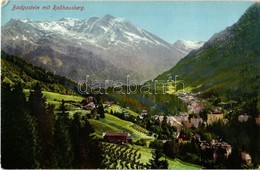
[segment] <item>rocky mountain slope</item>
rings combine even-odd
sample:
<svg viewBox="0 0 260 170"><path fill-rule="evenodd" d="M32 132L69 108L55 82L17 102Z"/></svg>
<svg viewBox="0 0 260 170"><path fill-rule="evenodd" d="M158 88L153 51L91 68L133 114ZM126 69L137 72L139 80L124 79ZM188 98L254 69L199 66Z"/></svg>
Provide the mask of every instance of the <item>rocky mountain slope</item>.
<svg viewBox="0 0 260 170"><path fill-rule="evenodd" d="M40 66L55 73L68 77L76 81L84 79L86 75L90 75L90 79L106 80L104 79L121 80L125 80L127 75L131 75L133 79L140 81L150 79L172 67L193 48L185 48L170 44L149 32L144 30L125 19L121 18L117 18L110 15L101 17L93 17L87 20L82 20L67 18L63 18L57 21L35 21L23 19L12 19L2 27L2 50L14 55L19 56L27 61Z"/></svg>

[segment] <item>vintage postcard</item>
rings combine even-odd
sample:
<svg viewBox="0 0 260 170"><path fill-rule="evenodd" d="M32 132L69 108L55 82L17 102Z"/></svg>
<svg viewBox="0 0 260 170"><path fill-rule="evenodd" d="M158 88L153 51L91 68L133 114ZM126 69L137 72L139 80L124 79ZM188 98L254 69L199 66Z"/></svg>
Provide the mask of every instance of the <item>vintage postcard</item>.
<svg viewBox="0 0 260 170"><path fill-rule="evenodd" d="M111 1L73 0L61 1L25 0L1 0L1 167L5 169L128 169L240 169L255 169L260 167L260 3L256 1Z"/></svg>

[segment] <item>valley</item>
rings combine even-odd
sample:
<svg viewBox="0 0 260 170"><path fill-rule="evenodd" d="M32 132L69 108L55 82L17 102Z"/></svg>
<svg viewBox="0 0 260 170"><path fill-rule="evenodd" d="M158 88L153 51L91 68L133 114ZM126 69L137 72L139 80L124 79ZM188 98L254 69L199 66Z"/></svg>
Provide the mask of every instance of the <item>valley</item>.
<svg viewBox="0 0 260 170"><path fill-rule="evenodd" d="M1 76L1 150L1 167L12 169L22 168L43 169L165 169L252 169L260 167L260 85L260 45L260 4L256 3L249 7L236 23L211 37L207 42L178 40L173 44L169 43L123 18L118 18L108 14L101 17L92 17L84 20L68 18L52 21L35 21L28 19L12 19L2 27ZM114 83L108 85L99 83L99 80L103 82L109 81ZM133 81L123 80L130 75Z"/></svg>

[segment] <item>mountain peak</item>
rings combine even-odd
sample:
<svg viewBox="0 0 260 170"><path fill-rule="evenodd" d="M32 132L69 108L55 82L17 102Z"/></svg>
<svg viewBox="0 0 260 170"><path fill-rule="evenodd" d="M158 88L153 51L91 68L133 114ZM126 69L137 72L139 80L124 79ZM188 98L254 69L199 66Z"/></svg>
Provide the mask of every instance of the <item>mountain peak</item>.
<svg viewBox="0 0 260 170"><path fill-rule="evenodd" d="M173 47L177 48L181 51L188 54L188 52L190 52L192 50L200 48L202 45L203 47L204 42L202 41L198 41L182 40L177 40L173 45Z"/></svg>
<svg viewBox="0 0 260 170"><path fill-rule="evenodd" d="M7 27L14 27L18 28L18 27L22 29L24 29L23 25L25 24L23 23L28 23L32 21L29 19L11 19L4 25Z"/></svg>
<svg viewBox="0 0 260 170"><path fill-rule="evenodd" d="M221 42L225 43L224 42L228 43L229 42L228 40L235 36L235 32L237 34L239 33L244 34L240 31L244 30L243 31L251 29L253 29L254 26L260 23L260 3L255 3L247 9L245 13L241 16L237 23L234 24L219 32L214 34L209 40L206 44L211 44L217 42L217 43Z"/></svg>
<svg viewBox="0 0 260 170"><path fill-rule="evenodd" d="M254 4L247 9L246 11L239 20L238 23L240 23L244 21L259 21L260 17L260 3L256 3Z"/></svg>
<svg viewBox="0 0 260 170"><path fill-rule="evenodd" d="M111 23L109 22L116 23L127 23L125 22L129 23L131 22L123 18L117 17L115 17L109 14L108 14L104 16L100 18L99 17L100 22L105 23Z"/></svg>
<svg viewBox="0 0 260 170"><path fill-rule="evenodd" d="M101 18L107 20L114 19L115 19L115 17L109 14L107 14Z"/></svg>
<svg viewBox="0 0 260 170"><path fill-rule="evenodd" d="M64 17L59 20L60 21L78 21L78 19L66 17Z"/></svg>

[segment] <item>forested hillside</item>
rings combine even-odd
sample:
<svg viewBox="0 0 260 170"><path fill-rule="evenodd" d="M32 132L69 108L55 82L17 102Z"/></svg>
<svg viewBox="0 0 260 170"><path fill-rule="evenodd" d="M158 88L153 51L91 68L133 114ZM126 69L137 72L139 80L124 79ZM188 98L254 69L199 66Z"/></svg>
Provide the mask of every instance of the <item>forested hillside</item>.
<svg viewBox="0 0 260 170"><path fill-rule="evenodd" d="M192 52L184 58L173 68L157 77L160 80L167 80L169 76L178 75L178 79L185 81L185 86L189 86L195 91L215 92L222 95L236 94L238 96L242 93L241 89L245 89L253 91L258 88L259 92L258 84L260 84L260 37L260 4L256 3L249 8L242 16L237 23L216 34L198 50Z"/></svg>
<svg viewBox="0 0 260 170"><path fill-rule="evenodd" d="M76 83L64 77L46 71L40 67L34 66L15 56L7 54L6 52L2 51L1 52L1 67L2 65L1 73L2 71L1 77L2 81L8 83L12 85L20 83L22 84L23 88L27 89L31 89L37 82L41 84L42 90L43 90L61 93L62 94L76 94L77 86L76 88Z"/></svg>

